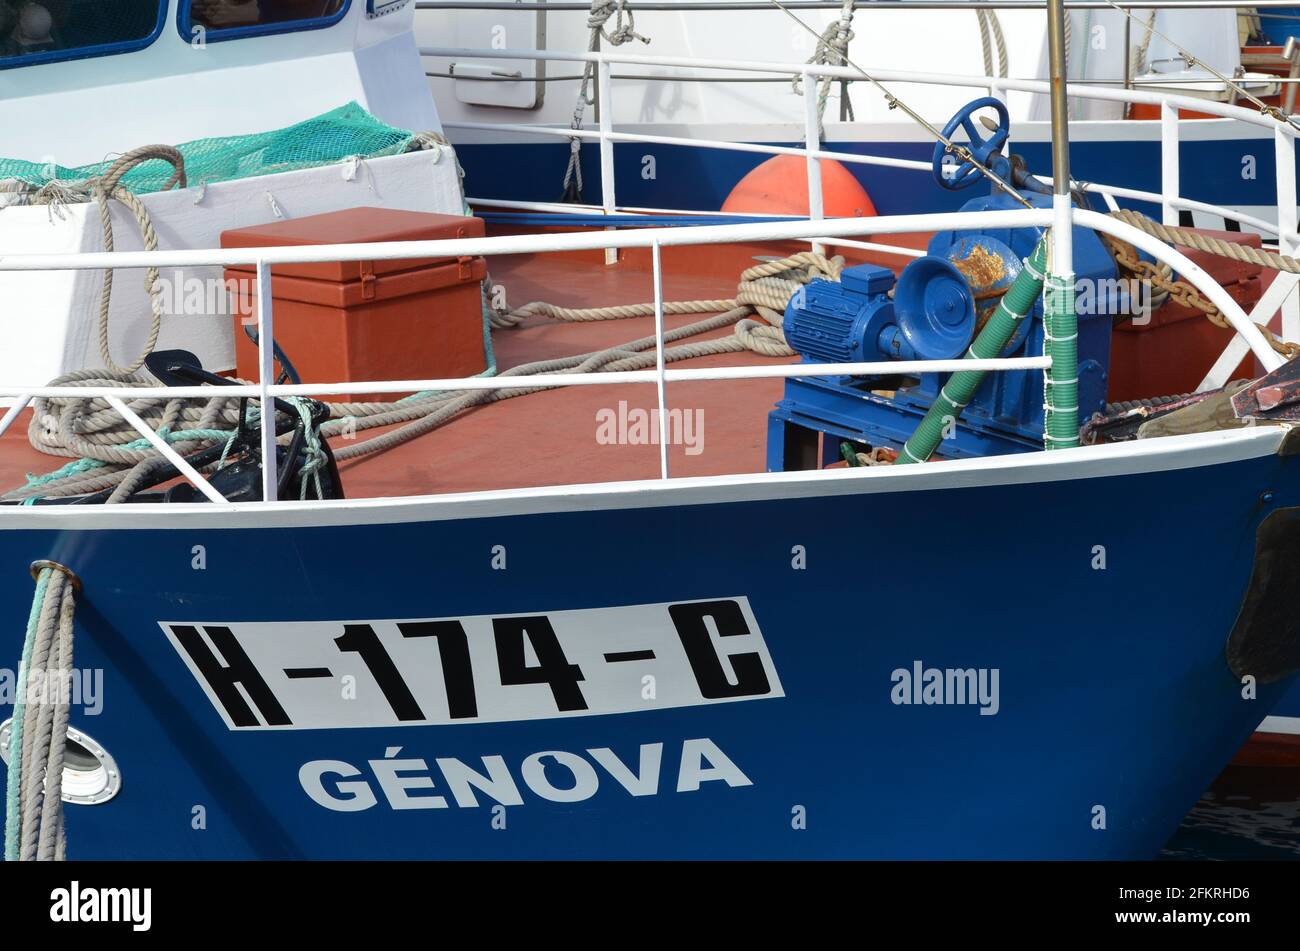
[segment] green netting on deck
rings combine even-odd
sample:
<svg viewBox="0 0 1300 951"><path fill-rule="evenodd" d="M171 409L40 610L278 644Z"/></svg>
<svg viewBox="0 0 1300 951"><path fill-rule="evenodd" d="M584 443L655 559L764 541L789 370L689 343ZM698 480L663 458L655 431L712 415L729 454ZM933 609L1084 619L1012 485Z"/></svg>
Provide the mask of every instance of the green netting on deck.
<svg viewBox="0 0 1300 951"><path fill-rule="evenodd" d="M353 156L372 158L407 152L416 133L387 125L369 113L355 101L319 116L279 130L255 134L202 139L176 146L184 158L188 184L197 185L259 176L336 163ZM0 180L16 179L38 187L55 180L71 184L104 174L113 163L112 159L92 165L70 168L48 163L0 158ZM174 172L168 162L157 160L143 163L124 176L123 183L137 195L163 190ZM124 150L151 143L134 142L122 144Z"/></svg>

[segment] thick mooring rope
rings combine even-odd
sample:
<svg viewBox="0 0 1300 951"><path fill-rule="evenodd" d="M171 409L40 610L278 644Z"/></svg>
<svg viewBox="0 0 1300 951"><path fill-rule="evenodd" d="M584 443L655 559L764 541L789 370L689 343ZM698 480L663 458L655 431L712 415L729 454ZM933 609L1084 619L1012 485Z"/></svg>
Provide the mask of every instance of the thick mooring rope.
<svg viewBox="0 0 1300 951"><path fill-rule="evenodd" d="M66 838L63 819L62 780L67 737L73 656L73 625L77 579L68 569L47 561L32 566L36 584L20 666L9 742L5 821L5 857L6 861L65 860Z"/></svg>
<svg viewBox="0 0 1300 951"><path fill-rule="evenodd" d="M1171 245L1180 245L1257 266L1300 274L1300 260L1287 256L1212 237L1193 230L1166 226L1130 209L1111 212L1111 216ZM1103 235L1103 239L1115 254L1117 262L1144 280L1166 292L1179 303L1199 310L1215 325L1224 329L1234 329L1225 316L1189 282L1172 280L1172 269L1165 265L1157 266L1139 259L1135 250L1125 242L1110 235ZM1255 325L1273 350L1289 360L1300 354L1300 343L1285 341L1275 335L1265 322Z"/></svg>
<svg viewBox="0 0 1300 951"><path fill-rule="evenodd" d="M1293 257L1217 238L1192 230L1164 225L1136 211L1125 209L1109 212L1111 216L1171 245L1180 245L1245 263L1300 275L1300 261Z"/></svg>

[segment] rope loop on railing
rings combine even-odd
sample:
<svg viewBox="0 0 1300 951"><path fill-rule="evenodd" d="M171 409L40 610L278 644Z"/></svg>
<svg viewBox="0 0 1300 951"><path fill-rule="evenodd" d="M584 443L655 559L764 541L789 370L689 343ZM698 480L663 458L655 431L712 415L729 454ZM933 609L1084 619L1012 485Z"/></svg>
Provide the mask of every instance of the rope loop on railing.
<svg viewBox="0 0 1300 951"><path fill-rule="evenodd" d="M651 39L636 32L634 14L627 6L627 0L593 0L587 22L589 33L588 52L598 52L602 37L614 47L636 40L648 45ZM570 154L562 185L562 201L577 203L582 201L583 179L581 164L581 137L573 135L570 139ZM595 103L589 98L591 87L597 77L598 65L595 61L586 61L570 127L574 131L582 130L586 105ZM615 29L608 33L605 28L610 18L615 18ZM603 108L610 109L610 103L606 101Z"/></svg>
<svg viewBox="0 0 1300 951"><path fill-rule="evenodd" d="M161 160L172 164L173 173L162 190L187 187L183 155L173 146L157 144L139 147L123 154L101 175L79 182L63 182L52 180L40 186L19 182L7 182L4 191L19 194L26 204L49 206L52 214L61 215L62 206L95 201L100 215L103 250L112 253L116 248L109 201L117 201L128 209L139 227L143 246L146 251L157 251L158 241L152 219L143 203L121 180L136 167L150 161ZM164 304L162 298L159 268L148 267L143 285L149 297L152 314L150 330L141 354L126 367L120 366L113 360L109 344L111 307L114 272L111 268L105 269L101 289L97 334L100 356L107 368L114 372L131 373L139 369L156 344L161 328Z"/></svg>

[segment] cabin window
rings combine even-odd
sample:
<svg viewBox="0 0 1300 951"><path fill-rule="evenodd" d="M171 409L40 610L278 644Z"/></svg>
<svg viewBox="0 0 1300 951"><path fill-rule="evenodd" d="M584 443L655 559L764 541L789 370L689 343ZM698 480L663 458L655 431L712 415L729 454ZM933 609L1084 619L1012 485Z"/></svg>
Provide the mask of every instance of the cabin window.
<svg viewBox="0 0 1300 951"><path fill-rule="evenodd" d="M0 69L35 63L127 52L148 46L161 32L167 7L166 0L0 0Z"/></svg>
<svg viewBox="0 0 1300 951"><path fill-rule="evenodd" d="M216 41L243 37L326 27L338 22L346 12L350 0L181 0L179 15L180 32L185 39Z"/></svg>

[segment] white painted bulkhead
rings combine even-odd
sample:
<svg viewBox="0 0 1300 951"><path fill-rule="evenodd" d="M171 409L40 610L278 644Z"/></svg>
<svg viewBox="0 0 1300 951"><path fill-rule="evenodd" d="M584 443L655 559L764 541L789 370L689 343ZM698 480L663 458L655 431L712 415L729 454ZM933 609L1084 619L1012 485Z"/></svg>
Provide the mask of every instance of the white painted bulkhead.
<svg viewBox="0 0 1300 951"><path fill-rule="evenodd" d="M463 210L457 165L450 151L436 149L364 161L361 165L335 165L143 195L162 250L218 247L224 230L362 206L457 214ZM68 370L104 366L97 345L102 272L95 271L0 272L0 333L9 344L0 350L0 379L22 386L42 385ZM221 297L213 310L211 290L221 288L222 268L209 266L163 269L164 311L157 349L183 348L195 352L209 370L223 371L234 367L235 318ZM90 252L103 250L98 205L84 204L62 207L56 215L48 206L16 206L0 211L0 254L27 252ZM139 355L148 337L153 316L142 270L118 270L114 279L110 317L111 350L115 362L125 366ZM138 225L126 207L114 202L111 209L117 251L143 251ZM191 304L191 289L198 286L206 290L209 306Z"/></svg>
<svg viewBox="0 0 1300 951"><path fill-rule="evenodd" d="M176 27L177 0L169 0L165 26L150 46L133 52L0 69L0 104L5 132L0 152L6 157L71 166L93 163L146 144L177 144L207 137L262 133L300 122L355 101L392 126L419 131L442 130L411 36L414 4L393 7L383 16L368 16L366 0L352 0L342 21L328 28L199 44L184 41ZM460 215L463 207L456 162L444 149L210 184L140 196L157 232L160 250L218 248L222 231L364 205ZM36 386L71 370L104 365L97 343L102 272L47 271L38 273L0 272L0 333L9 344L0 350L0 380ZM186 289L219 287L221 268L197 267L164 271L165 313L157 347L191 349L210 370L227 370L234 366L234 320L229 307L199 309L186 304ZM104 249L97 205L0 207L0 255L27 252L92 252ZM147 340L152 318L142 270L121 270L115 276L110 317L113 361L124 366L136 358ZM139 226L124 205L111 203L116 250L143 250Z"/></svg>
<svg viewBox="0 0 1300 951"><path fill-rule="evenodd" d="M687 135L683 127L747 127L750 142L774 140L760 130L791 124L802 129L804 104L790 82L663 82L664 77L717 77L718 69L618 66L614 74L652 78L619 78L612 120L621 127L653 125ZM573 113L579 82L580 64L551 62L543 66L545 97L530 94L539 72L532 61L427 56L424 61L441 116L448 122L567 124ZM602 40L602 51L709 60L742 60L792 64L812 57L818 38L775 7L770 10L700 11L645 10L635 15L635 31L650 42L633 39L615 48ZM851 61L869 72L897 70L979 76L986 75L977 11L891 9L888 3L858 2L852 22ZM590 35L585 11L424 10L418 11L414 31L420 47L586 51ZM1123 80L1124 14L1113 10L1081 10L1070 13L1070 81ZM1160 10L1155 29L1181 40L1216 70L1230 77L1240 62L1235 13L1230 10ZM1041 4L1026 4L1026 9L995 11L1005 37L1009 78L1047 79L1046 21ZM971 89L909 84L892 89L923 115L940 122L972 98ZM887 105L881 94L864 82L855 84L850 93L855 121L869 126L884 123L901 130L910 123ZM1007 100L1013 122L1048 119L1048 97L1012 91ZM1122 120L1122 103L1071 99L1072 118L1085 120ZM795 16L819 34L840 17L839 11L796 9ZM1153 35L1143 62L1164 62L1177 54L1166 42ZM475 85L501 90L500 101L534 104L524 108L486 105L473 101L496 96L472 93ZM840 87L833 83L827 107L828 122L840 117ZM517 83L471 77L493 72L523 74ZM1143 24L1130 23L1130 49L1142 44Z"/></svg>

